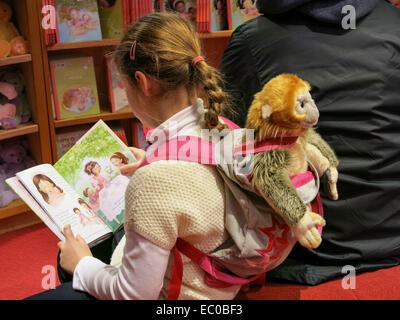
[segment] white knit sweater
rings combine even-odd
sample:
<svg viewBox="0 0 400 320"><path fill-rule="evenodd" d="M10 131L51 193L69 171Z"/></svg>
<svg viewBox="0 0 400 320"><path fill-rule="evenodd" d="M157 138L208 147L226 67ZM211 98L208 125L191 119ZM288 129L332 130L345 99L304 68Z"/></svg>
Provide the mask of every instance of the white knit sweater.
<svg viewBox="0 0 400 320"><path fill-rule="evenodd" d="M224 192L222 180L215 168L199 164L176 161L160 161L142 168L136 172L127 189L126 196L126 208L125 229L134 231L163 249L170 250L174 247L177 237L182 238L204 252L210 252L221 244L228 238L224 226ZM181 292L179 299L233 299L240 287L236 286L223 289L217 289L211 288L204 284L204 272L195 264L183 255L183 278ZM168 292L174 254L171 254L160 298L166 298Z"/></svg>

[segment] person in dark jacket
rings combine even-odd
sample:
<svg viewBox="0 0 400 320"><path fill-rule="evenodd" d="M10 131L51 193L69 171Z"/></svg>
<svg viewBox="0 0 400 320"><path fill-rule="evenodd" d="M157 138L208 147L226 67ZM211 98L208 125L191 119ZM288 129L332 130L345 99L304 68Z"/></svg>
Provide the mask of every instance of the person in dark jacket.
<svg viewBox="0 0 400 320"><path fill-rule="evenodd" d="M268 80L281 73L293 73L312 84L312 94L320 111L320 119L316 130L335 150L340 161L338 186L339 201L331 201L322 193L327 226L323 229L323 243L313 251L297 245L284 263L267 274L268 279L281 281L285 280L312 285L345 275L344 266L352 265L358 273L400 264L400 32L400 10L383 0L345 1L318 0L259 0L258 9L263 15L239 26L234 32L222 59L221 70L225 76L228 90L234 98L234 112L225 115L240 126L244 126L248 109L254 96Z"/></svg>

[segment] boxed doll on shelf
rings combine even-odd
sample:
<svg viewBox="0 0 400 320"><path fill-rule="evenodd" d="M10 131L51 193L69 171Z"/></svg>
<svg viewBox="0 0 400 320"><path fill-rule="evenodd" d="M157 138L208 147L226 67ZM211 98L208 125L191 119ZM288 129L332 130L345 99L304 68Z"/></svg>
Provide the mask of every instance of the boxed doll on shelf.
<svg viewBox="0 0 400 320"><path fill-rule="evenodd" d="M52 89L54 100L54 106L57 120L72 118L87 115L91 115L100 113L99 101L98 96L95 73L93 59L92 57L75 57L71 58L57 58L50 60L50 65L52 85Z"/></svg>

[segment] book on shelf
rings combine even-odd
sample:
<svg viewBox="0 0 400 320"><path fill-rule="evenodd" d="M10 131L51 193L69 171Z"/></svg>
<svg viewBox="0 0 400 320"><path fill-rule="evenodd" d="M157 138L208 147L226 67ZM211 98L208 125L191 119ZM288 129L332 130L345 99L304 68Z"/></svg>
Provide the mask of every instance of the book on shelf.
<svg viewBox="0 0 400 320"><path fill-rule="evenodd" d="M126 32L130 25L143 16L151 13L160 11L160 7L163 0L42 0L42 6L50 5L56 8L56 29L46 28L45 33L46 45L51 46L60 43L122 38L124 32Z"/></svg>
<svg viewBox="0 0 400 320"><path fill-rule="evenodd" d="M101 119L54 165L42 164L17 173L15 177L5 180L9 185L42 221L55 233L60 240L65 241L63 229L66 224L71 225L73 233L81 235L90 246L110 236L122 227L125 213L124 202L124 194L130 179L120 174L120 166L136 161L129 149L125 145Z"/></svg>
<svg viewBox="0 0 400 320"><path fill-rule="evenodd" d="M45 32L45 37L46 45L50 46L56 44L57 40L56 27L54 29L54 27L50 25L50 27L48 27L44 28ZM42 7L44 8L48 8L50 7L55 8L55 0L42 0ZM47 19L52 13L48 9L42 14L46 15ZM52 20L50 16L49 22L53 21ZM56 18L54 20L56 23Z"/></svg>
<svg viewBox="0 0 400 320"><path fill-rule="evenodd" d="M102 40L102 34L97 0L55 0L55 6L57 14L57 25L56 29L57 43L75 42L97 40Z"/></svg>
<svg viewBox="0 0 400 320"><path fill-rule="evenodd" d="M128 145L128 142L126 134L124 129L119 122L120 121L112 121L107 123L109 126L115 134L127 145Z"/></svg>
<svg viewBox="0 0 400 320"><path fill-rule="evenodd" d="M107 71L107 75L109 91L109 95L110 99L112 112L116 112L130 105L127 98L126 90L122 81L121 80L120 75L113 61L110 57L106 57Z"/></svg>
<svg viewBox="0 0 400 320"><path fill-rule="evenodd" d="M228 9L227 0L197 0L198 7L197 22L197 31L201 33L215 32L229 29Z"/></svg>
<svg viewBox="0 0 400 320"><path fill-rule="evenodd" d="M229 29L234 31L239 25L260 15L256 6L256 0L227 0L227 10Z"/></svg>
<svg viewBox="0 0 400 320"><path fill-rule="evenodd" d="M102 34L103 39L120 39L130 24L130 20L128 15L130 8L130 4L129 0L98 0L99 13L101 26Z"/></svg>
<svg viewBox="0 0 400 320"><path fill-rule="evenodd" d="M75 57L69 58L60 57L49 60L50 66L55 113L57 120L73 118L88 115L100 114L99 100L97 89L93 58L91 57Z"/></svg>
<svg viewBox="0 0 400 320"><path fill-rule="evenodd" d="M148 14L150 14L156 12L157 2L158 0L152 1L154 0L130 0L130 24L134 23L142 17Z"/></svg>
<svg viewBox="0 0 400 320"><path fill-rule="evenodd" d="M177 14L191 21L196 29L196 31L198 26L197 19L198 15L197 11L198 1L194 0L155 0L154 10L162 12L172 12ZM157 10L156 5L159 5L159 10Z"/></svg>
<svg viewBox="0 0 400 320"><path fill-rule="evenodd" d="M90 129L90 125L82 125L78 126L60 128L57 132L55 136L57 151L57 158L60 159L67 151L71 149L82 136Z"/></svg>
<svg viewBox="0 0 400 320"><path fill-rule="evenodd" d="M139 120L135 118L132 122L132 136L133 146L144 150L149 146L149 144L146 139L146 137L143 126Z"/></svg>

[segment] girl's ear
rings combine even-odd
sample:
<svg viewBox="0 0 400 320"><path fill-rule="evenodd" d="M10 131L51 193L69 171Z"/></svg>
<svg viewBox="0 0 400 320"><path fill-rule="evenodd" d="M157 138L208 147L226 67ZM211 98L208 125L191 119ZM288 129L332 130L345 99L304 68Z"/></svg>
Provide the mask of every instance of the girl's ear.
<svg viewBox="0 0 400 320"><path fill-rule="evenodd" d="M135 78L137 82L139 87L144 95L147 97L156 95L159 91L159 87L158 82L154 79L145 75L144 73L140 71L136 71L135 74Z"/></svg>

